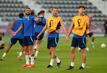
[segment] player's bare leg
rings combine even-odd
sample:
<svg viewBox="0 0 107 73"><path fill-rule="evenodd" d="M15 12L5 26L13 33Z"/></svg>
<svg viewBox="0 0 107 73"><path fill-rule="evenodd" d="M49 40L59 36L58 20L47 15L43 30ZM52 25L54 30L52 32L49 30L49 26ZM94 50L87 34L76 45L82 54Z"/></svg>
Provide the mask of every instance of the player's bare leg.
<svg viewBox="0 0 107 73"><path fill-rule="evenodd" d="M70 70L74 68L74 64L75 56L75 47L71 47L70 54L71 63L69 67L69 68L66 69L69 70Z"/></svg>
<svg viewBox="0 0 107 73"><path fill-rule="evenodd" d="M82 63L79 69L84 69L85 68L86 60L86 51L84 47L83 49L81 49L82 61Z"/></svg>
<svg viewBox="0 0 107 73"><path fill-rule="evenodd" d="M33 46L31 45L29 46L28 46L30 59L30 66L33 67L34 67L34 57L33 50Z"/></svg>
<svg viewBox="0 0 107 73"><path fill-rule="evenodd" d="M52 46L49 50L51 58L50 63L47 67L48 68L52 68L54 63L55 58L57 62L57 66L60 67L61 63L61 61L58 56L57 56L55 52L55 48L53 47Z"/></svg>
<svg viewBox="0 0 107 73"><path fill-rule="evenodd" d="M24 52L25 52L24 47L23 46L20 50L19 54L18 55L18 59L21 60L21 58Z"/></svg>
<svg viewBox="0 0 107 73"><path fill-rule="evenodd" d="M35 40L34 47L33 46L34 52L33 50L34 54L34 58L36 59L37 58L40 46L40 44L38 40Z"/></svg>
<svg viewBox="0 0 107 73"><path fill-rule="evenodd" d="M13 45L14 44L9 44L2 56L0 60L3 60L8 52L10 51Z"/></svg>
<svg viewBox="0 0 107 73"><path fill-rule="evenodd" d="M34 58L32 54L32 46L24 46L25 52L26 64L24 64L24 68L25 67L29 68L34 67Z"/></svg>
<svg viewBox="0 0 107 73"><path fill-rule="evenodd" d="M24 46L25 51L25 55L26 63L25 62L24 67L28 67L30 64L30 58L28 46Z"/></svg>
<svg viewBox="0 0 107 73"><path fill-rule="evenodd" d="M88 38L90 37L86 37L86 49L87 53L89 51L88 42Z"/></svg>
<svg viewBox="0 0 107 73"><path fill-rule="evenodd" d="M47 67L48 68L52 68L54 63L55 57L55 48L51 47L50 48L49 50L51 58L50 63Z"/></svg>

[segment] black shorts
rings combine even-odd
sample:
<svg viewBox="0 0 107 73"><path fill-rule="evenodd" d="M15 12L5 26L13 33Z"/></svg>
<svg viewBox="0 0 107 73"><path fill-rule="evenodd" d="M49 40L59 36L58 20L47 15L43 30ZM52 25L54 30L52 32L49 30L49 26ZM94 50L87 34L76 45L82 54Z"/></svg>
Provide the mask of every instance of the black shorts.
<svg viewBox="0 0 107 73"><path fill-rule="evenodd" d="M76 47L74 48L79 47L82 49L86 48L86 37L75 37L73 36L71 47Z"/></svg>
<svg viewBox="0 0 107 73"><path fill-rule="evenodd" d="M48 37L48 39L47 48L50 49L52 47L56 48L59 40L59 38L53 38L55 37L51 38Z"/></svg>
<svg viewBox="0 0 107 73"><path fill-rule="evenodd" d="M39 39L37 39L37 35L40 33L35 32L35 40L42 40L44 36L44 33L40 35Z"/></svg>
<svg viewBox="0 0 107 73"><path fill-rule="evenodd" d="M93 36L93 32L91 32L87 34L87 36L92 37Z"/></svg>
<svg viewBox="0 0 107 73"><path fill-rule="evenodd" d="M34 36L25 36L24 39L24 46L27 46L35 44L34 43Z"/></svg>
<svg viewBox="0 0 107 73"><path fill-rule="evenodd" d="M10 44L14 44L13 45L17 43L18 40L20 42L18 43L22 46L24 46L24 39L12 38L11 37Z"/></svg>

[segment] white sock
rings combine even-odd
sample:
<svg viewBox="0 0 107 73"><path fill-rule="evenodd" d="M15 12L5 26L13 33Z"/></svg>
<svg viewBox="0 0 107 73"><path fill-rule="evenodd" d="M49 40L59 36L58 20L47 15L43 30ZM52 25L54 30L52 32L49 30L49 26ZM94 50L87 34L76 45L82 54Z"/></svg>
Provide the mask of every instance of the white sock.
<svg viewBox="0 0 107 73"><path fill-rule="evenodd" d="M30 59L29 55L25 55L26 60L26 64L31 64L29 63L30 61L29 57Z"/></svg>
<svg viewBox="0 0 107 73"><path fill-rule="evenodd" d="M38 52L40 51L36 50L34 57L37 58L38 54Z"/></svg>
<svg viewBox="0 0 107 73"><path fill-rule="evenodd" d="M34 56L32 56L31 59L31 64L34 64Z"/></svg>
<svg viewBox="0 0 107 73"><path fill-rule="evenodd" d="M57 56L56 59L57 63L60 63L61 62L59 58Z"/></svg>
<svg viewBox="0 0 107 73"><path fill-rule="evenodd" d="M90 48L86 47L86 51L89 51L89 49Z"/></svg>
<svg viewBox="0 0 107 73"><path fill-rule="evenodd" d="M3 59L6 55L6 51L5 53L3 53L2 57Z"/></svg>
<svg viewBox="0 0 107 73"><path fill-rule="evenodd" d="M81 49L79 46L78 48L79 52Z"/></svg>
<svg viewBox="0 0 107 73"><path fill-rule="evenodd" d="M84 69L85 67L85 63L82 63L81 67L82 66Z"/></svg>
<svg viewBox="0 0 107 73"><path fill-rule="evenodd" d="M22 55L22 52L19 52L18 58L19 57L23 56Z"/></svg>
<svg viewBox="0 0 107 73"><path fill-rule="evenodd" d="M71 62L71 66L74 66L74 62Z"/></svg>
<svg viewBox="0 0 107 73"><path fill-rule="evenodd" d="M55 59L51 59L50 61L50 65L53 66L54 60Z"/></svg>

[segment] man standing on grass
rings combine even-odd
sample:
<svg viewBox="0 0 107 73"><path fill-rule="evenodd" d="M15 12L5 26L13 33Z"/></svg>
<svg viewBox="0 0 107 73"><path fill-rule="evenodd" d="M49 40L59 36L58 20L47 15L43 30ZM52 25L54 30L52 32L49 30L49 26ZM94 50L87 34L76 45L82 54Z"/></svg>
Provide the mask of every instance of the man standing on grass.
<svg viewBox="0 0 107 73"><path fill-rule="evenodd" d="M24 36L24 46L25 56L26 62L23 66L27 68L31 68L35 66L34 63L34 58L33 51L34 37L34 28L35 16L31 15L31 11L33 11L31 9L27 7L26 9L25 7L24 14L25 14L23 18L23 22Z"/></svg>
<svg viewBox="0 0 107 73"><path fill-rule="evenodd" d="M51 16L48 17L46 21L46 24L42 31L38 34L37 38L39 39L40 35L42 35L42 33L44 33L47 28L48 30L48 42L47 47L49 50L49 52L51 57L50 64L46 67L48 68L52 68L54 63L55 58L57 62L57 66L60 67L61 63L61 61L57 55L55 51L55 49L57 46L59 39L59 35L60 27L62 27L62 30L63 28L65 34L67 34L66 30L63 23L61 18L58 14L58 8L54 7L53 7L51 11Z"/></svg>
<svg viewBox="0 0 107 73"><path fill-rule="evenodd" d="M34 50L34 54L35 60L37 58L40 46L41 43L44 36L44 32L39 38L40 39L37 39L37 35L41 32L44 27L46 23L46 18L44 17L45 15L45 11L44 10L40 10L42 11L38 12L38 15L36 19L35 26L35 39L33 48Z"/></svg>
<svg viewBox="0 0 107 73"><path fill-rule="evenodd" d="M89 24L89 20L88 16L84 15L85 7L81 5L82 6L79 6L78 10L78 14L77 15L73 17L69 32L66 38L67 40L68 38L69 37L71 33L73 33L73 37L71 47L70 53L71 63L69 67L69 68L66 69L69 70L70 70L74 68L75 53L75 49L76 47L80 47L81 48L82 62L81 67L80 65L79 69L84 69L85 68L86 60L86 32Z"/></svg>

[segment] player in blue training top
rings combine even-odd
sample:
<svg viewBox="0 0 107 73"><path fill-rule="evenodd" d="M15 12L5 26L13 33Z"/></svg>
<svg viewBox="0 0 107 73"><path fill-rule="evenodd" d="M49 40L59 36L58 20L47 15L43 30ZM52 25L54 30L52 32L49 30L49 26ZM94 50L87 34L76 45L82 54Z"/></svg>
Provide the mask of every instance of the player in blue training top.
<svg viewBox="0 0 107 73"><path fill-rule="evenodd" d="M23 18L23 22L24 34L24 48L25 52L26 64L24 64L24 68L25 67L29 68L34 67L34 61L33 48L34 40L35 32L34 23L36 20L35 21L35 16L33 15L31 15L31 11L33 11L29 8L25 8L24 13L25 14Z"/></svg>
<svg viewBox="0 0 107 73"><path fill-rule="evenodd" d="M20 13L19 16L20 17L18 17L13 20L12 21L9 27L10 27L10 32L12 36L10 40L10 42L8 46L3 54L1 58L1 60L3 60L8 52L9 52L13 45L15 45L18 40L23 49L23 37L24 39L23 32L23 28L22 30L23 26L23 23L22 25L23 21L22 19L23 17L23 13Z"/></svg>
<svg viewBox="0 0 107 73"><path fill-rule="evenodd" d="M46 18L44 17L45 15L45 11L44 10L40 10L42 11L38 12L38 15L36 19L36 21L35 25L36 23L35 28L35 35L34 48L33 46L34 50L34 56L36 59L39 51L40 45L40 44L44 36L44 32L39 38L39 39L36 38L39 33L41 32L44 27L46 23Z"/></svg>

